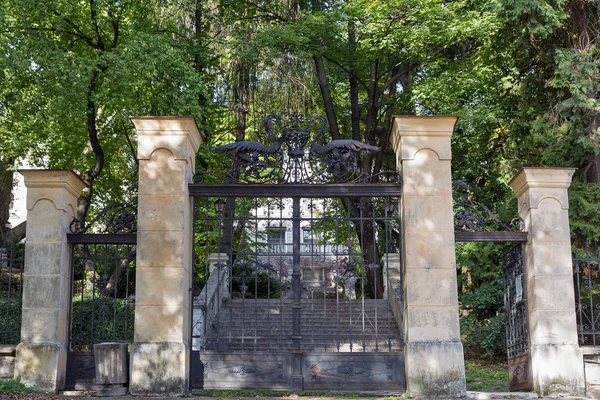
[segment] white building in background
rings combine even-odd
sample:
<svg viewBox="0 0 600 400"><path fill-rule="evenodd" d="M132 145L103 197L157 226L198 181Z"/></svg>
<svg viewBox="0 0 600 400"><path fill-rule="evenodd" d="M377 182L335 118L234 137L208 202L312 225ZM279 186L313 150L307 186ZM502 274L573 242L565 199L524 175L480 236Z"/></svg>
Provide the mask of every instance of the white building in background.
<svg viewBox="0 0 600 400"><path fill-rule="evenodd" d="M12 194L12 200L9 215L9 222L10 228L13 228L25 221L27 217L26 198L26 189L23 177L20 173L16 172L13 175L13 180L14 184ZM18 168L29 168L29 165L25 162L21 162Z"/></svg>

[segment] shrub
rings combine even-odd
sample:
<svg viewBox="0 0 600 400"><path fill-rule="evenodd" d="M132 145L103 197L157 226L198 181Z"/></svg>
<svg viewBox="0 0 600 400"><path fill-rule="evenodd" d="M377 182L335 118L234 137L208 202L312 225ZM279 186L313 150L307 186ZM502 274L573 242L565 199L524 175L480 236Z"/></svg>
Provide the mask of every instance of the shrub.
<svg viewBox="0 0 600 400"><path fill-rule="evenodd" d="M495 281L491 283L482 285L471 291L460 296L464 314L461 320L461 333L467 354L475 358L489 358L506 355L505 313L503 306L503 287L501 281Z"/></svg>
<svg viewBox="0 0 600 400"><path fill-rule="evenodd" d="M21 394L27 394L34 393L39 391L39 389L26 386L20 382L20 377L15 378L17 379L11 380L0 380L0 393Z"/></svg>

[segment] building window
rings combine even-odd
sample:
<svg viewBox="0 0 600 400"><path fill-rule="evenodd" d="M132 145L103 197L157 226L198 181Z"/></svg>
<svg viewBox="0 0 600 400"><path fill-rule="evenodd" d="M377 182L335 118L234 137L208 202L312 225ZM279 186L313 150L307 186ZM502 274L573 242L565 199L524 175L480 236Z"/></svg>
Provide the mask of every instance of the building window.
<svg viewBox="0 0 600 400"><path fill-rule="evenodd" d="M313 232L310 226L307 226L302 228L303 230L303 243L308 244L310 244L314 242L314 237Z"/></svg>
<svg viewBox="0 0 600 400"><path fill-rule="evenodd" d="M286 230L285 227L270 227L268 228L267 229L267 240L269 244L281 244L285 243L285 234Z"/></svg>

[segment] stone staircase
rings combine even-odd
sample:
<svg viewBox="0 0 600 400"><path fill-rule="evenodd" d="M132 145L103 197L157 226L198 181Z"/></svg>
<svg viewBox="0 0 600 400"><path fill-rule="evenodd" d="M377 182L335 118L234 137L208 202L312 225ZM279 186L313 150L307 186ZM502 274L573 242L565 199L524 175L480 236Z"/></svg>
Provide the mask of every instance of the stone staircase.
<svg viewBox="0 0 600 400"><path fill-rule="evenodd" d="M303 299L301 314L301 347L303 352L385 352L402 350L402 337L387 300ZM292 301L288 299L234 299L221 304L218 321L206 341L204 350L234 352L275 352L288 353L292 351Z"/></svg>

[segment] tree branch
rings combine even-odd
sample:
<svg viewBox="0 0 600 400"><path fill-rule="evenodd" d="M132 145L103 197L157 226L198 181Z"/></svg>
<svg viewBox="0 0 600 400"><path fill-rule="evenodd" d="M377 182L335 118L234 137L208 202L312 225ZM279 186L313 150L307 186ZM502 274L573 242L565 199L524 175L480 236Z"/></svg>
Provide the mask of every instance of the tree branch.
<svg viewBox="0 0 600 400"><path fill-rule="evenodd" d="M329 125L333 140L337 140L340 139L340 134L332 98L328 85L323 59L319 56L314 55L313 58L317 74L318 81L322 96Z"/></svg>
<svg viewBox="0 0 600 400"><path fill-rule="evenodd" d="M365 90L368 90L368 87L365 82L347 68L340 63L336 61L325 55L323 57L328 61L332 63L337 66L350 76L354 78L363 86Z"/></svg>
<svg viewBox="0 0 600 400"><path fill-rule="evenodd" d="M105 50L105 46L100 34L100 30L97 19L97 15L94 0L89 0L91 18L93 25L95 33L96 38L96 42L100 50Z"/></svg>
<svg viewBox="0 0 600 400"><path fill-rule="evenodd" d="M85 40L87 44L96 49L99 49L96 43L94 43L92 38L83 33L83 31L74 23L68 18L62 15L63 14L58 11L53 9L49 10L56 16L61 19L68 25L75 30L80 37Z"/></svg>
<svg viewBox="0 0 600 400"><path fill-rule="evenodd" d="M455 42L450 45L446 45L439 49L429 56L416 62L411 65L406 69L398 72L388 79L384 84L381 89L383 91L387 89L404 74L405 74L413 70L431 60L441 53L446 50L450 47L458 43L459 42ZM397 63L391 69L385 72L390 72L394 69L402 65L402 63Z"/></svg>

